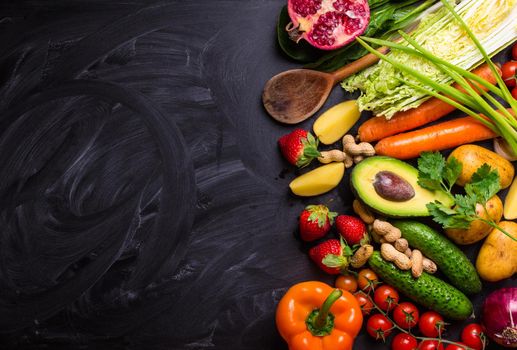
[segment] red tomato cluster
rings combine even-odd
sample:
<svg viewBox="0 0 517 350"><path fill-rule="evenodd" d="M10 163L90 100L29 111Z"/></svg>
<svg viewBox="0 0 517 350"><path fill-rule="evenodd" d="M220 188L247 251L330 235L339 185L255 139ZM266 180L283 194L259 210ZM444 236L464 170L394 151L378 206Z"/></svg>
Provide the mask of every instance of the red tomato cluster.
<svg viewBox="0 0 517 350"><path fill-rule="evenodd" d="M517 43L512 48L512 58L514 59L503 64L501 68L502 74L502 78L504 81L508 88L512 89L511 92L514 99L517 99L517 59Z"/></svg>
<svg viewBox="0 0 517 350"><path fill-rule="evenodd" d="M400 302L400 296L396 289L386 284L382 284L373 270L364 268L357 274L357 278L353 275L339 276L336 280L335 287L354 293L365 317L369 316L366 322L366 331L373 339L385 341L397 328L405 331L396 333L391 342L391 350L464 350L465 346L475 350L483 350L485 342L485 338L481 325L473 323L465 326L461 334L461 342L440 341L445 330L445 323L443 317L434 311L427 311L420 314L419 310L413 303L405 301ZM413 330L418 330L421 337L413 336ZM420 343L417 339L421 339Z"/></svg>
<svg viewBox="0 0 517 350"><path fill-rule="evenodd" d="M409 302L402 302L396 306L393 312L393 318L396 324L403 328L408 330L415 327L418 323L419 319L419 312L415 305Z"/></svg>
<svg viewBox="0 0 517 350"><path fill-rule="evenodd" d="M485 335L484 337L482 326L475 323L473 323L466 326L463 330L461 334L461 338L463 343L468 346L476 350L482 350L484 346L485 340ZM514 57L517 56L517 51L514 45Z"/></svg>

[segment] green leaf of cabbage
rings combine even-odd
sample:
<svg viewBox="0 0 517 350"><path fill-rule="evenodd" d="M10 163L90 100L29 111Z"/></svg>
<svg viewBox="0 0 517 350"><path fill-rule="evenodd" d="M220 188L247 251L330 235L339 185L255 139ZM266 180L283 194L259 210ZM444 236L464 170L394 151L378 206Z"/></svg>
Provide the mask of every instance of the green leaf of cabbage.
<svg viewBox="0 0 517 350"><path fill-rule="evenodd" d="M377 115L382 115L389 119L397 112L417 107L429 97L417 89L404 84L401 80L408 81L422 87L422 84L410 75L400 71L385 61L380 61L378 64L344 80L341 85L347 92L361 91L361 95L357 101L360 110L368 110ZM465 69L471 70L482 62L482 56L468 36L444 7L434 13L426 16L410 36L433 54ZM517 40L517 27L513 19L517 17L517 0L486 1L482 0L463 0L455 9L461 16L481 42L486 51L492 56ZM425 74L437 82L442 83L452 83L451 79L437 68L430 62L422 58L399 51L394 50L387 55L398 61Z"/></svg>

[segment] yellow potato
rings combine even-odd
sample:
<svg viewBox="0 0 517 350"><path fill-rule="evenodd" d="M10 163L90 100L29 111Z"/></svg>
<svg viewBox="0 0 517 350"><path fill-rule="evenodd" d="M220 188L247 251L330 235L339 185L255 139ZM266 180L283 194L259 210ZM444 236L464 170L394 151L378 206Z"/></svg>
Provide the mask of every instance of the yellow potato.
<svg viewBox="0 0 517 350"><path fill-rule="evenodd" d="M344 162L334 162L317 168L294 179L289 185L293 193L299 196L315 196L329 191L336 187L344 176L345 170Z"/></svg>
<svg viewBox="0 0 517 350"><path fill-rule="evenodd" d="M317 118L313 126L314 132L319 139L321 143L328 145L340 140L352 127L356 123L360 116L360 112L355 100L350 100L338 104L330 108Z"/></svg>
<svg viewBox="0 0 517 350"><path fill-rule="evenodd" d="M456 184L463 186L470 181L472 176L480 166L486 163L493 169L497 169L500 177L500 183L502 189L509 187L514 176L515 171L512 163L495 153L483 147L475 145L462 145L454 150L449 157L455 157L464 166Z"/></svg>
<svg viewBox="0 0 517 350"><path fill-rule="evenodd" d="M508 192L505 200L504 207L504 216L506 220L512 220L517 219L517 176L513 181L513 183Z"/></svg>
<svg viewBox="0 0 517 350"><path fill-rule="evenodd" d="M487 281L494 282L509 278L517 271L517 241L513 240L497 229L493 229L484 242L479 252L476 262L476 268L481 278ZM517 223L509 221L502 221L498 225L514 237L517 238Z"/></svg>
<svg viewBox="0 0 517 350"><path fill-rule="evenodd" d="M457 244L464 245L471 244L479 241L486 237L491 231L492 227L486 223L479 220L475 220L470 223L470 227L467 229L446 229L445 232L449 238ZM503 213L503 204L500 198L496 195L487 201L486 205L488 213L488 215L481 204L476 204L476 214L487 221L490 216L496 223L501 220Z"/></svg>

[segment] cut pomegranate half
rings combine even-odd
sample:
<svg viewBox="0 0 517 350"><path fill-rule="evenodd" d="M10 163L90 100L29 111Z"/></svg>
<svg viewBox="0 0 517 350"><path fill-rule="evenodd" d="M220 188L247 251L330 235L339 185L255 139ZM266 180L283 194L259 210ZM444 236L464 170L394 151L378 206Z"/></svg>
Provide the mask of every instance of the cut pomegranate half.
<svg viewBox="0 0 517 350"><path fill-rule="evenodd" d="M291 39L297 42L303 39L316 48L324 50L334 50L347 44L363 33L369 24L370 12L367 0L288 0L288 12L292 22L288 24L286 28Z"/></svg>

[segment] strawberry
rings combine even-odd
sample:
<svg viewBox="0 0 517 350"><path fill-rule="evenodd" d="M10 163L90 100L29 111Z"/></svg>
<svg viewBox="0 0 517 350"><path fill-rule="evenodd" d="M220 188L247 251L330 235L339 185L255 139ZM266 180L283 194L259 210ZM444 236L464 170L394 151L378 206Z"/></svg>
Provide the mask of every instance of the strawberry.
<svg viewBox="0 0 517 350"><path fill-rule="evenodd" d="M297 166L298 167L305 167L315 158L319 157L321 155L317 148L318 146L318 141L312 134L302 129L295 129L294 131L281 137L278 142L281 152L284 157L289 163Z"/></svg>
<svg viewBox="0 0 517 350"><path fill-rule="evenodd" d="M359 218L354 216L344 215L339 215L336 219L336 225L337 229L340 234L345 240L347 244L352 246L361 243L368 243L368 235L365 223Z"/></svg>
<svg viewBox="0 0 517 350"><path fill-rule="evenodd" d="M351 248L345 245L344 242L336 239L329 239L315 246L309 250L309 256L322 270L330 274L339 274L343 270L347 268L349 263L349 257L353 255Z"/></svg>
<svg viewBox="0 0 517 350"><path fill-rule="evenodd" d="M301 239L304 241L313 241L323 237L328 233L333 223L337 213L328 211L330 210L324 205L308 205L301 214L299 220L299 226Z"/></svg>

